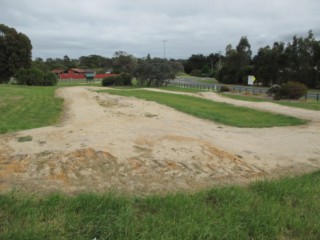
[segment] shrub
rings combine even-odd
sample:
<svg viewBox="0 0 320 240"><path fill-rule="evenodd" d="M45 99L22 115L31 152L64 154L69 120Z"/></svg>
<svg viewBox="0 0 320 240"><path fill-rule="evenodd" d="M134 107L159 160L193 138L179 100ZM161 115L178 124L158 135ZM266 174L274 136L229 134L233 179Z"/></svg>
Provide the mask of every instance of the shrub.
<svg viewBox="0 0 320 240"><path fill-rule="evenodd" d="M16 77L17 84L20 85L40 86L53 86L57 84L57 79L56 75L50 72L45 73L39 69L35 68L30 68L28 69L21 69L17 72Z"/></svg>
<svg viewBox="0 0 320 240"><path fill-rule="evenodd" d="M42 71L36 68L26 69L23 68L19 70L16 75L16 80L18 85L35 85L36 82L41 82L44 77L44 75Z"/></svg>
<svg viewBox="0 0 320 240"><path fill-rule="evenodd" d="M283 99L298 99L305 95L306 94L308 90L307 86L301 83L297 82L288 82L288 83L281 86L280 93L280 97Z"/></svg>
<svg viewBox="0 0 320 240"><path fill-rule="evenodd" d="M102 82L102 86L130 86L131 84L132 77L131 75L127 73L123 73L123 74L116 76L111 76L103 79Z"/></svg>
<svg viewBox="0 0 320 240"><path fill-rule="evenodd" d="M132 75L127 73L122 73L124 74L121 74L123 86L131 86L132 84Z"/></svg>
<svg viewBox="0 0 320 240"><path fill-rule="evenodd" d="M107 77L102 80L102 86L114 86L116 82L117 78L117 76L109 76L111 77Z"/></svg>
<svg viewBox="0 0 320 240"><path fill-rule="evenodd" d="M272 96L278 94L279 94L281 87L280 85L275 84L273 85L268 89L266 93L267 93L268 96Z"/></svg>
<svg viewBox="0 0 320 240"><path fill-rule="evenodd" d="M57 76L55 76L57 75L51 72L46 72L44 75L44 77L42 86L53 86L57 84L58 80Z"/></svg>
<svg viewBox="0 0 320 240"><path fill-rule="evenodd" d="M229 92L230 91L229 87L223 85L221 86L219 91L222 92Z"/></svg>
<svg viewBox="0 0 320 240"><path fill-rule="evenodd" d="M308 88L304 84L297 82L289 82L285 84L280 85L282 86L277 85L273 85L267 92L268 95L271 96L273 95L273 99L275 100L286 99L298 99L300 98L307 93Z"/></svg>

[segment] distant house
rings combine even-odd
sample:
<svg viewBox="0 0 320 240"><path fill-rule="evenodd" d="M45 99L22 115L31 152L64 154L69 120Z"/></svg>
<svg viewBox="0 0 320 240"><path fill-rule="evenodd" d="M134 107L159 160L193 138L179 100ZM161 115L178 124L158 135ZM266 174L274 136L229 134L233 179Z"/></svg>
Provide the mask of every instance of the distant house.
<svg viewBox="0 0 320 240"><path fill-rule="evenodd" d="M61 74L65 71L61 69L54 69L56 70L52 70L52 73L56 74L60 80L60 74Z"/></svg>
<svg viewBox="0 0 320 240"><path fill-rule="evenodd" d="M92 81L95 79L101 79L112 76L116 76L117 74L106 73L104 74L96 74L96 71L93 69L83 69L75 68L71 68L66 70L56 69L51 71L56 74L60 80L87 80Z"/></svg>
<svg viewBox="0 0 320 240"><path fill-rule="evenodd" d="M68 69L67 72L69 74L84 74L86 71L82 69L76 68L71 68L73 69Z"/></svg>

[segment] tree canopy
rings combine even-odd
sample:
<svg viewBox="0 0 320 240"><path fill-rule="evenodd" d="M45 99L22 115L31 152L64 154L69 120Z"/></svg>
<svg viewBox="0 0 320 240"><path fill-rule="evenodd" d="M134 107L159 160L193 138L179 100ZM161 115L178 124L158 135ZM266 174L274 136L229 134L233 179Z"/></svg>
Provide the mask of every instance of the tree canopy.
<svg viewBox="0 0 320 240"><path fill-rule="evenodd" d="M136 77L140 86L152 86L157 87L161 86L166 85L172 80L174 79L177 73L180 69L180 67L174 62L163 59L156 58L152 59L147 58L147 59L141 61L136 67L134 71L134 74Z"/></svg>
<svg viewBox="0 0 320 240"><path fill-rule="evenodd" d="M300 82L306 85L310 88L320 87L319 73L320 67L320 41L317 41L310 30L307 37L297 36L293 36L292 41L288 42L285 47L285 43L280 42L275 42L272 48L268 46L259 49L258 54L253 58L254 71L258 79L265 85L286 83L290 81Z"/></svg>
<svg viewBox="0 0 320 240"><path fill-rule="evenodd" d="M31 57L31 53L32 47L31 42L27 36L23 33L19 33L13 28L8 27L0 23L0 83L8 82L15 74L20 68L30 68L32 61Z"/></svg>

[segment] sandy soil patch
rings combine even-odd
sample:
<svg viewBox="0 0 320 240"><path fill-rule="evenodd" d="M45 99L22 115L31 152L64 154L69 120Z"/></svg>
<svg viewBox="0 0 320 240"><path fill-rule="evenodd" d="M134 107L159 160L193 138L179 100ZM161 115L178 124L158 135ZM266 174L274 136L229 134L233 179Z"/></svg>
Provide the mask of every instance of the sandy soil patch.
<svg viewBox="0 0 320 240"><path fill-rule="evenodd" d="M320 112L261 103L250 103L223 98L213 93L201 93L201 97L282 113L311 120L309 124L303 126L256 129L230 127L205 120L199 119L158 104L133 98L128 98L106 94L99 94L87 87L60 88L57 94L65 99L65 112L63 121L59 125L29 130L0 136L0 191L7 191L13 188L19 188L29 191L41 192L62 191L68 193L87 191L105 192L112 189L137 194L162 193L180 191L190 191L227 183L245 183L256 179L269 178L312 171L320 168ZM32 141L19 142L18 139L23 136L32 136Z"/></svg>

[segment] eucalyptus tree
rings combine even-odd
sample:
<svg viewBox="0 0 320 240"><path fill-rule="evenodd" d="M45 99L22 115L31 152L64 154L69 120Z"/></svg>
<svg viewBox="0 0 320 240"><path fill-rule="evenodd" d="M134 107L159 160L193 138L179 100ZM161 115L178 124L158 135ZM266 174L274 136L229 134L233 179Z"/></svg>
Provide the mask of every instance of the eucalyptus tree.
<svg viewBox="0 0 320 240"><path fill-rule="evenodd" d="M31 67L32 60L31 59L31 54L32 47L30 39L26 35L22 33L17 32L14 28L11 28L3 24L0 24L0 83L8 82L10 78L14 76L17 71L21 68L27 68Z"/></svg>

